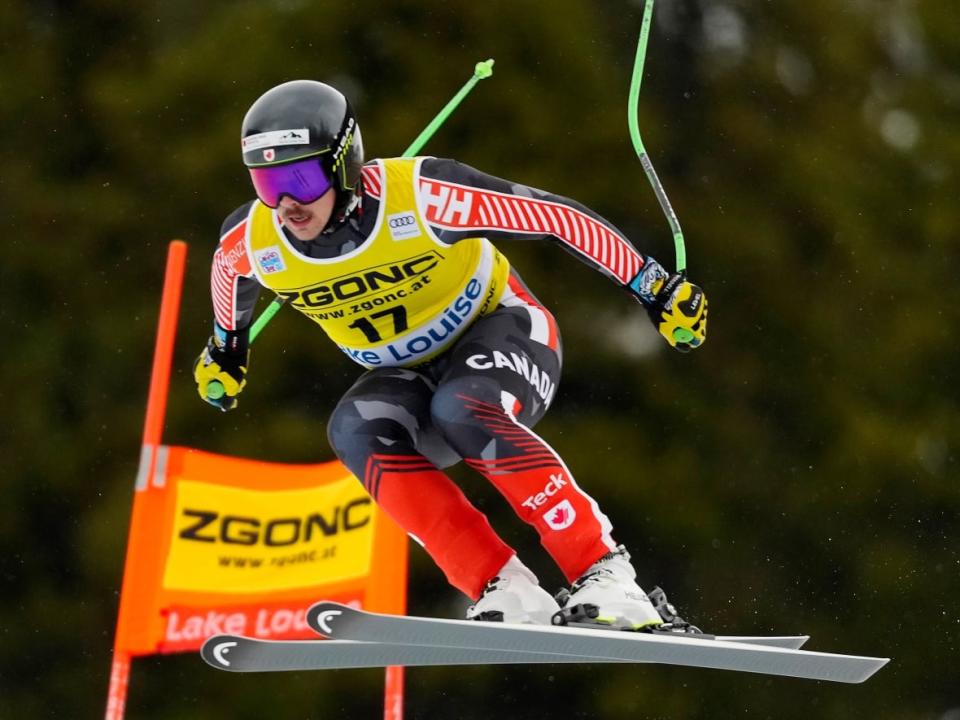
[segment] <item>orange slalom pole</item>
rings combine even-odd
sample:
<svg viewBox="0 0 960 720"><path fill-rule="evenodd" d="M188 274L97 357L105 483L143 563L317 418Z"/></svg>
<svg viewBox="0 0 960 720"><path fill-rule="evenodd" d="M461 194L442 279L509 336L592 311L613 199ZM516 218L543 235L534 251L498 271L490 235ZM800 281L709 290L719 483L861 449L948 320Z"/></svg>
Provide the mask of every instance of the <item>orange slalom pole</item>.
<svg viewBox="0 0 960 720"><path fill-rule="evenodd" d="M174 344L177 326L187 251L187 244L180 240L173 240L169 246L154 358L148 397L143 439L143 445L160 445L166 408Z"/></svg>
<svg viewBox="0 0 960 720"><path fill-rule="evenodd" d="M388 666L385 671L384 704L384 720L403 720L404 712L404 702L405 688L404 684L405 670L404 666ZM404 543L402 557L399 564L402 577L402 583L400 597L400 613L407 614L407 602L408 550L409 544L404 536Z"/></svg>
<svg viewBox="0 0 960 720"><path fill-rule="evenodd" d="M386 668L385 675L384 720L403 720L404 690L404 672L405 668L402 666L390 666Z"/></svg>
<svg viewBox="0 0 960 720"><path fill-rule="evenodd" d="M136 492L146 490L153 475L156 451L162 439L174 347L186 261L187 245L184 241L174 240L169 245L151 377L148 396L139 470L136 485ZM105 720L123 720L130 672L131 656L119 643L119 636L115 635ZM121 589L120 605L121 613L124 606L123 593ZM134 528L131 522L130 534Z"/></svg>

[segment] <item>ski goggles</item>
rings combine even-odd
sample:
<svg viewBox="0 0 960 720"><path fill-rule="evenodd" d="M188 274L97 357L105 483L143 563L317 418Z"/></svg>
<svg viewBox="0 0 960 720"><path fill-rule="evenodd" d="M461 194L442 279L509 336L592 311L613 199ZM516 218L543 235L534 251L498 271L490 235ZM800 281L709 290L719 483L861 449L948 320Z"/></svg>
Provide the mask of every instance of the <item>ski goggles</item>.
<svg viewBox="0 0 960 720"><path fill-rule="evenodd" d="M300 204L308 204L317 200L332 188L332 182L324 170L319 159L314 157L282 165L248 168L254 188L260 201L270 208L277 208L283 196L288 196Z"/></svg>

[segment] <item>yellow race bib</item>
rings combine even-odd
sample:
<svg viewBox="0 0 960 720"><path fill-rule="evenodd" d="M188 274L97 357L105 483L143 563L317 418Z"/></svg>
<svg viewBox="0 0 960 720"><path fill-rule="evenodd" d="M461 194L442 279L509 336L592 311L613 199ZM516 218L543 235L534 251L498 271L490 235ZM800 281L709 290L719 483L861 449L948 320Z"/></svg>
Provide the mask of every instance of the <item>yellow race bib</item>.
<svg viewBox="0 0 960 720"><path fill-rule="evenodd" d="M248 221L247 248L258 282L288 299L288 303L320 325L332 340L352 359L365 367L410 366L424 362L446 350L476 318L495 308L506 285L510 264L486 238L465 239L453 245L444 244L434 235L417 205L420 159L377 160L383 180L379 212L373 231L363 244L341 257L326 259L309 258L297 252L284 235L279 214L258 201L253 204Z"/></svg>

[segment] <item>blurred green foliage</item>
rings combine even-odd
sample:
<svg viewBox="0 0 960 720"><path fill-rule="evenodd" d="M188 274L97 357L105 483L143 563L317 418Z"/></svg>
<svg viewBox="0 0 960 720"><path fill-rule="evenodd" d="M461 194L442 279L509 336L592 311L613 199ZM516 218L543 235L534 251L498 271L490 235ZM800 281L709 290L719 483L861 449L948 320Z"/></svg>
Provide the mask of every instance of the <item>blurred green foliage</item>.
<svg viewBox="0 0 960 720"><path fill-rule="evenodd" d="M646 585L663 584L685 614L706 628L725 633L807 632L813 649L891 656L894 662L864 686L841 686L667 667L413 669L408 675L408 717L956 718L960 712L957 676L960 504L956 455L960 433L956 391L960 204L960 48L954 3L947 0L676 1L659 3L641 95L640 130L686 232L691 277L711 295L711 336L703 350L683 357L657 341L639 309L608 282L550 244L503 247L533 290L556 311L566 338L566 373L555 408L539 427L611 516ZM493 56L497 66L425 149L496 174L577 198L615 222L644 251L672 263L671 237L629 143L625 105L643 2L620 0L389 2L0 1L0 219L3 225L0 386L4 502L0 506L0 718L98 717L102 712L167 241L186 238L191 251L166 431L167 442L273 460L326 461L325 417L359 371L297 313L284 311L258 341L240 408L225 416L198 402L188 369L209 332L208 264L223 216L251 195L238 152L239 121L251 101L277 82L306 76L334 83L353 98L370 157L397 155L472 72L474 62ZM129 704L130 718L270 718L376 717L382 676L376 670L241 678L209 669L191 654L135 661ZM562 581L534 539L483 481L459 468L454 473L550 588ZM453 616L466 605L414 547L410 612Z"/></svg>

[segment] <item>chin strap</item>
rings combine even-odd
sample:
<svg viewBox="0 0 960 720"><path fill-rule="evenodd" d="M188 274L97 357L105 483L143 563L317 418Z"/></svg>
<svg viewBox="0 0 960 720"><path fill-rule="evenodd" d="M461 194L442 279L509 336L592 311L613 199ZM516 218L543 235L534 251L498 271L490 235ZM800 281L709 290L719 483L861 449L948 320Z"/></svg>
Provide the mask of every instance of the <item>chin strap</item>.
<svg viewBox="0 0 960 720"><path fill-rule="evenodd" d="M343 207L335 207L330 220L321 232L321 235L327 235L334 232L351 219L355 211L358 212L362 211L362 180L357 183L356 189L352 196Z"/></svg>
<svg viewBox="0 0 960 720"><path fill-rule="evenodd" d="M363 195L363 179L362 177L356 182L351 195L347 201L342 206L336 207L334 215L338 222L345 222L357 209L361 207L361 202Z"/></svg>

